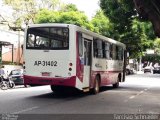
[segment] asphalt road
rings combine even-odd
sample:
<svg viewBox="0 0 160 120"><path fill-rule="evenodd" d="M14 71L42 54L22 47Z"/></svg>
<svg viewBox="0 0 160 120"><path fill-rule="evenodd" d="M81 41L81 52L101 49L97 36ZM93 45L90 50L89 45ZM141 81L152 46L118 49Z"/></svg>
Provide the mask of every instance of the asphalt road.
<svg viewBox="0 0 160 120"><path fill-rule="evenodd" d="M15 89L6 90L4 91L0 90L0 113L5 114L5 113L14 114L125 114L160 114L160 74L153 74L145 73L147 74L130 75L126 77L126 82L120 84L120 88L114 89L110 86L102 87L100 93L96 95L91 95L88 93L83 93L85 94L80 93L68 95L56 95L50 90L50 86L33 87L25 88L19 87Z"/></svg>

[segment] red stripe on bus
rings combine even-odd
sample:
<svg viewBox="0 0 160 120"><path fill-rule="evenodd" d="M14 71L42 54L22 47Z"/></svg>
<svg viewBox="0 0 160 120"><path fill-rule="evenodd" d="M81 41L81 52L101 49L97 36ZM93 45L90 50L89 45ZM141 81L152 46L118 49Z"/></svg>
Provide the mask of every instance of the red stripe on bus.
<svg viewBox="0 0 160 120"><path fill-rule="evenodd" d="M57 85L68 86L75 87L76 83L76 76L69 77L65 78L54 78L40 77L30 76L24 75L24 84L29 85L30 83L30 85L34 84L41 85Z"/></svg>

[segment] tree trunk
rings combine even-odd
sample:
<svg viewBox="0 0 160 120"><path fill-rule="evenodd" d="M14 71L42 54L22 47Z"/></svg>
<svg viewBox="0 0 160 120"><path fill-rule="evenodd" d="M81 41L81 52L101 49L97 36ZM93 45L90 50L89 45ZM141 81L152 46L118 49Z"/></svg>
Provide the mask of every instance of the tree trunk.
<svg viewBox="0 0 160 120"><path fill-rule="evenodd" d="M159 37L160 37L160 1L158 0L133 0L135 4L136 9L139 14L142 18L147 19L151 21L156 35Z"/></svg>

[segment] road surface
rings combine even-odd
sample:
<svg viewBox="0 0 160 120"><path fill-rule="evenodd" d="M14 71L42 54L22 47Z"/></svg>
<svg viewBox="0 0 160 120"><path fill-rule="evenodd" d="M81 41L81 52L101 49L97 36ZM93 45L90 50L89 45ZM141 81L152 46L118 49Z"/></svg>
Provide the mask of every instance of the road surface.
<svg viewBox="0 0 160 120"><path fill-rule="evenodd" d="M51 91L50 86L33 87L25 88L20 87L15 89L6 90L4 91L0 90L0 113L5 114L7 113L12 114L160 114L160 74L153 74L145 73L147 74L142 74L130 75L126 77L126 82L120 84L120 88L114 89L110 86L102 87L100 93L96 95L91 95L88 93L83 93L85 94L80 93L69 95L56 95Z"/></svg>

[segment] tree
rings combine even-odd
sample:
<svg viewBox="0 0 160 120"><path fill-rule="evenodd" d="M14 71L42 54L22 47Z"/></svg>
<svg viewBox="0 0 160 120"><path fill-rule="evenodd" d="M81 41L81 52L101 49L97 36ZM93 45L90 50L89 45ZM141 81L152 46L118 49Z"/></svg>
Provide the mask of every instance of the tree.
<svg viewBox="0 0 160 120"><path fill-rule="evenodd" d="M139 20L137 14L137 13L134 8L134 4L133 1L123 0L101 0L100 7L103 9L105 14L113 24L113 33L117 35L114 38L126 44L127 45L127 49L130 53L131 57L138 57L139 53L142 54L143 51L145 51L145 49L150 48L152 44L152 41L148 41L148 40L152 40L156 37L153 34L151 26L152 25L148 22L146 23Z"/></svg>
<svg viewBox="0 0 160 120"><path fill-rule="evenodd" d="M78 10L75 4L68 4L64 6L61 10L61 11L65 12L74 11L78 11Z"/></svg>
<svg viewBox="0 0 160 120"><path fill-rule="evenodd" d="M60 6L60 4L59 0L39 0L41 1L33 0L4 0L5 4L12 7L13 11L12 26L21 27L22 24L34 23L35 16L40 9L49 9L54 10L52 9L57 9L57 6ZM11 22L10 23L11 25Z"/></svg>
<svg viewBox="0 0 160 120"><path fill-rule="evenodd" d="M36 17L35 22L38 23L61 23L74 24L85 28L92 31L94 30L94 26L90 23L87 17L83 12L77 11L70 11L66 12L58 11L53 11L44 9L40 11L39 11L36 16L35 19Z"/></svg>
<svg viewBox="0 0 160 120"><path fill-rule="evenodd" d="M160 36L160 1L158 0L133 0L135 4L135 6L137 10L137 12L141 15L139 16L143 19L150 20L152 22L155 33L159 38Z"/></svg>
<svg viewBox="0 0 160 120"><path fill-rule="evenodd" d="M15 25L14 26L20 27L22 23L27 22L30 20L32 21L34 20L34 16L36 12L36 4L34 0L26 0L28 1L24 0L3 0L6 2L4 3L12 7L13 11L13 15L12 22L9 23L13 25L11 26Z"/></svg>
<svg viewBox="0 0 160 120"><path fill-rule="evenodd" d="M116 39L120 39L120 36L121 34L129 31L132 23L132 21L136 15L136 12L133 8L132 10L133 6L133 3L131 1L125 0L101 0L100 3L100 5L105 14L114 25L114 33L118 34L120 35L116 37Z"/></svg>
<svg viewBox="0 0 160 120"><path fill-rule="evenodd" d="M159 54L160 56L160 38L156 38L154 42L154 45L156 54Z"/></svg>
<svg viewBox="0 0 160 120"><path fill-rule="evenodd" d="M113 29L112 25L109 20L104 14L102 10L98 10L100 11L97 11L96 15L92 18L91 23L93 24L94 28L94 32L95 32L102 35L109 37L112 37L110 36L114 37L112 36L113 34L112 33Z"/></svg>

